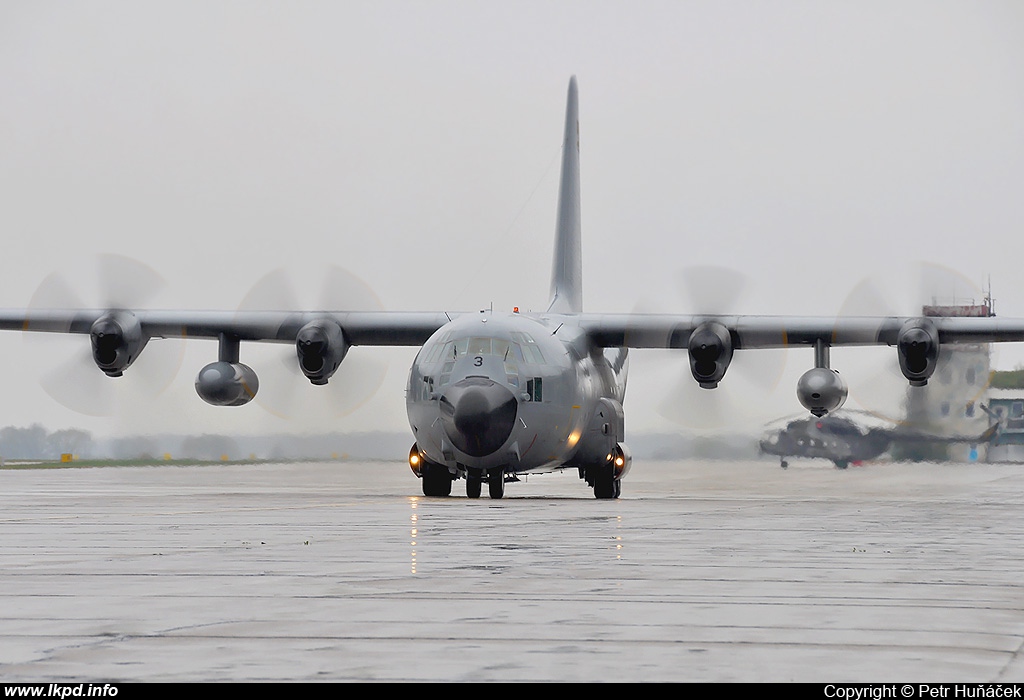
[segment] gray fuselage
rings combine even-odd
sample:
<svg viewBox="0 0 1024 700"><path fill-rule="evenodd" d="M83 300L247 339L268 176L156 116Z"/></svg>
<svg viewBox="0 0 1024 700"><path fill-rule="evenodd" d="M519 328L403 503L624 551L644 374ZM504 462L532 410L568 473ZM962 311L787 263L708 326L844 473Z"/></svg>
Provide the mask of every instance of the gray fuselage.
<svg viewBox="0 0 1024 700"><path fill-rule="evenodd" d="M419 448L427 459L457 471L501 469L507 473L557 469L568 466L582 466L605 457L610 439L622 440L621 409L627 370L626 350L595 347L572 320L554 314L534 315L485 312L459 317L437 330L418 352L410 371L406 402L409 420ZM618 423L609 427L608 420L596 416L610 404L618 407Z"/></svg>

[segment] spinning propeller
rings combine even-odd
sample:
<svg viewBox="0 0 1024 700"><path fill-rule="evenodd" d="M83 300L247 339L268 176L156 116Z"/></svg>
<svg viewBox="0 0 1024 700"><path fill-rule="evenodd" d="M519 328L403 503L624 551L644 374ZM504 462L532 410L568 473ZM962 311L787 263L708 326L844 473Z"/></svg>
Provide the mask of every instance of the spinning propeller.
<svg viewBox="0 0 1024 700"><path fill-rule="evenodd" d="M280 418L290 418L303 413L316 412L339 417L350 414L369 400L383 383L388 367L377 351L366 352L358 347L350 349L337 370L324 386L314 386L301 372L295 343L273 346L251 343L242 345L242 361L253 367L259 376L259 389L253 401ZM239 311L285 310L290 311L375 311L383 308L379 299L364 281L344 269L334 266L317 267L294 270L278 267L256 282L239 304Z"/></svg>
<svg viewBox="0 0 1024 700"><path fill-rule="evenodd" d="M46 362L49 367L40 382L45 391L60 404L81 414L93 416L109 416L115 413L125 394L142 393L151 398L163 392L178 374L184 355L184 342L180 339L153 339L144 345L144 350L123 376L111 379L99 369L94 359L88 335L55 333L25 333L23 337L31 355L30 362ZM50 309L139 309L153 301L165 286L164 280L154 269L137 260L116 254L101 254L88 264L76 266L73 271L60 270L47 275L29 301L26 328L32 330L34 314Z"/></svg>
<svg viewBox="0 0 1024 700"><path fill-rule="evenodd" d="M937 307L940 313L951 308L978 307L978 314L988 298L979 286L954 269L931 263L917 262L890 266L861 280L850 292L840 309L838 320L861 316L884 317L889 316L920 317L925 306ZM897 424L913 424L916 419L908 414L908 399L912 392L919 392L923 389L910 386L900 367L896 348L842 348L832 364L843 370L850 387L850 400L872 415ZM949 347L942 347L939 352L931 382L949 382ZM976 387L979 399L988 382L987 374L978 378Z"/></svg>
<svg viewBox="0 0 1024 700"><path fill-rule="evenodd" d="M735 350L729 359L724 352L721 358L727 365L725 374L715 389L702 388L691 370L691 351L698 372L704 360L707 349L706 337L713 341L721 336L721 327L714 324L714 318L737 313L748 286L745 276L735 270L714 266L697 266L682 269L675 279L677 293L685 301L674 311L707 316L709 323L706 329L690 338L689 349L658 351L661 361L658 371L662 386L670 386L669 391L657 405L660 415L679 426L693 430L719 430L734 426L739 427L749 423L752 415L761 415L762 411L757 409L777 387L785 369L786 351L781 349L751 351ZM713 347L710 352L713 356L716 352Z"/></svg>

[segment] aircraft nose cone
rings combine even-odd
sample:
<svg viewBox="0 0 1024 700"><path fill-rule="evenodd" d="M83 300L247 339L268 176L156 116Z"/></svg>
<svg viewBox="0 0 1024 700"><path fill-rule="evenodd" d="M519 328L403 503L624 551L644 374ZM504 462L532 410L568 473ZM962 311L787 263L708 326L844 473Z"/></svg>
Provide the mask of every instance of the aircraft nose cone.
<svg viewBox="0 0 1024 700"><path fill-rule="evenodd" d="M503 445L510 435L516 419L518 406L516 398L508 388L484 377L468 377L450 386L440 398L440 412L445 432L455 447L466 454L476 457L482 457L493 453Z"/></svg>

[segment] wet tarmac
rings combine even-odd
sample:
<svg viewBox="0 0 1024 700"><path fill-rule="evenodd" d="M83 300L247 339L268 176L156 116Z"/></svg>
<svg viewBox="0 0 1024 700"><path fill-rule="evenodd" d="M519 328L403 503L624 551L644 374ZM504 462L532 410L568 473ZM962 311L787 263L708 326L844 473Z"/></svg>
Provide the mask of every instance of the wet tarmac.
<svg viewBox="0 0 1024 700"><path fill-rule="evenodd" d="M421 497L418 482L402 463L169 466L0 471L0 676L6 681L646 681L962 682L1024 681L1024 465L876 465L840 471L822 463L795 463L786 471L767 462L635 462L618 501L597 501L574 473L543 475L508 486L504 500Z"/></svg>

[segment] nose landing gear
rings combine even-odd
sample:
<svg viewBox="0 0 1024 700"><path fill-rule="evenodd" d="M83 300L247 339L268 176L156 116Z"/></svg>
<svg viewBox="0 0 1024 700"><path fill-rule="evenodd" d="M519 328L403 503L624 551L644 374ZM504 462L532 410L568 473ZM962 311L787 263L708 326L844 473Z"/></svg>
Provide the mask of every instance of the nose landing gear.
<svg viewBox="0 0 1024 700"><path fill-rule="evenodd" d="M491 499L500 499L504 496L506 479L503 470L499 469L493 469L486 473L480 469L467 469L465 478L466 480L466 494L468 498L475 499L481 496L483 480L486 480L488 485L488 492Z"/></svg>
<svg viewBox="0 0 1024 700"><path fill-rule="evenodd" d="M505 484L505 476L503 470L499 469L493 469L488 475L488 480L489 494L492 499L500 499L504 496Z"/></svg>

